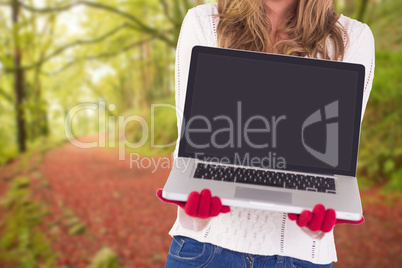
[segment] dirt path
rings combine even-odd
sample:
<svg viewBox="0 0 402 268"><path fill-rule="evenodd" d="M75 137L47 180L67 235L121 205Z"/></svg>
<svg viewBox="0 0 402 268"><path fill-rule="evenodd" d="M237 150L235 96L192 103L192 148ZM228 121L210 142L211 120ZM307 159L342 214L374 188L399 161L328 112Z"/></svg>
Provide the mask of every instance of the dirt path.
<svg viewBox="0 0 402 268"><path fill-rule="evenodd" d="M74 268L81 263L83 267L93 255L104 246L111 248L118 256L123 267L162 267L171 241L168 232L175 219L176 209L173 205L165 205L156 198L155 193L158 188L162 187L169 173L169 169L159 169L157 173L152 173L153 168L146 169L130 168L129 160L119 162L117 151L97 149L79 149L71 145L65 145L46 154L40 170L43 176L51 184L51 192L46 196L47 202L52 204L54 217L49 220L54 220L68 209L72 210L86 227L89 235L71 236L64 230L57 230L52 235L56 235L57 239L54 243L56 250L60 252L64 263L72 263Z"/></svg>
<svg viewBox="0 0 402 268"><path fill-rule="evenodd" d="M87 230L79 235L70 235L71 229L68 222L63 225L56 225L46 231L53 240L53 246L60 256L59 261L60 267L86 267L93 255L106 245L116 253L122 267L163 267L171 240L167 233L174 221L176 212L175 206L162 203L155 196L155 191L163 185L169 173L169 168L159 169L153 174L154 165L146 169L140 169L135 166L131 167L128 157L125 161L119 161L116 150L90 149L78 149L68 143L46 153L39 170L42 177L51 186L46 190L42 190L38 197L50 205L51 213L47 222L56 222L65 221L66 215L75 215ZM336 227L335 231L339 262L333 267L402 267L401 247L402 237L402 229L401 198L394 195L380 197L379 190L363 191L362 196L366 221L362 226L341 225Z"/></svg>

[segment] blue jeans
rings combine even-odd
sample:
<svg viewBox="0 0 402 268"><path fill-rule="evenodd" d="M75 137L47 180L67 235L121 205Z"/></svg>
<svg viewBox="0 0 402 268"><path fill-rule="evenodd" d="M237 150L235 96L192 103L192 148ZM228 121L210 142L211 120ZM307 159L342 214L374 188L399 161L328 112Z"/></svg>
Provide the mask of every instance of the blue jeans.
<svg viewBox="0 0 402 268"><path fill-rule="evenodd" d="M273 268L322 268L332 267L332 263L325 265L319 265L309 262L289 257L280 256L276 255L272 256L264 256L241 253L229 250L207 243L202 243L190 238L179 236L175 236L172 242L165 266L165 268L169 268L210 267L217 268L221 267L226 268L258 268L262 267Z"/></svg>

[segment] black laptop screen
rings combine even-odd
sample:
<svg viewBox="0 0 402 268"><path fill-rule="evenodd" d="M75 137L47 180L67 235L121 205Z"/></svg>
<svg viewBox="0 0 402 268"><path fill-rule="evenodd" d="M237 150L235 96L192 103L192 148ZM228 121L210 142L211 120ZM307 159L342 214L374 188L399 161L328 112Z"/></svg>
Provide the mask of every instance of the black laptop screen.
<svg viewBox="0 0 402 268"><path fill-rule="evenodd" d="M336 174L355 175L360 124L364 69L361 65L240 51L201 47L196 47L193 52L188 85L179 155L224 163L280 169Z"/></svg>

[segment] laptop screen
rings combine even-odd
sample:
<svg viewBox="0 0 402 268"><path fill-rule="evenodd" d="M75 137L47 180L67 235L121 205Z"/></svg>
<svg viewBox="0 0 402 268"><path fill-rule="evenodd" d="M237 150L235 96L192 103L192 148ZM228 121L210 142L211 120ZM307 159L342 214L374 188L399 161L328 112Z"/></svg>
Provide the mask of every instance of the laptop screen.
<svg viewBox="0 0 402 268"><path fill-rule="evenodd" d="M364 71L364 67L360 65L303 58L242 51L202 47L194 47L192 58L185 107L179 155L225 164L232 164L277 169L334 174L355 175L360 125Z"/></svg>

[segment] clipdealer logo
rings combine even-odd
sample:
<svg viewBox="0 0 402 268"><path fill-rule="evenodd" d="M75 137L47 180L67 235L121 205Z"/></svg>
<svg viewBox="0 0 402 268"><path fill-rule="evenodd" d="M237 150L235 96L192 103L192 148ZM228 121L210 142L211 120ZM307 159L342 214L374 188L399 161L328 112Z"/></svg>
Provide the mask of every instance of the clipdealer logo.
<svg viewBox="0 0 402 268"><path fill-rule="evenodd" d="M313 156L317 159L333 167L337 167L339 163L339 122L330 122L326 124L326 152L322 153L312 148L306 144L305 139L304 132L306 128L323 121L321 114L321 108L313 113L303 122L302 129L302 142L305 149ZM325 120L329 120L334 118L338 118L339 114L339 101L337 100L325 106L324 111L325 116Z"/></svg>
<svg viewBox="0 0 402 268"><path fill-rule="evenodd" d="M235 156L239 163L249 162L254 163L260 160L259 164L282 169L286 164L285 158L275 153L278 143L278 124L287 121L287 115L275 116L268 118L261 115L256 115L246 118L245 122L242 121L242 105L240 101L236 105L236 119L225 115L215 116L212 121L201 115L195 116L188 121L184 119L184 126L181 130L181 137L186 139L189 145L202 151L210 146L220 149L246 146L257 149L265 149L272 148L272 152L267 150L267 154L260 159L248 154ZM172 142L168 144L156 144L154 137L155 128L154 119L154 108L163 107L175 110L179 121L184 113L179 108L166 104L151 104L151 128L149 129L146 119L134 114L126 118L122 116L110 116L106 119L106 102L97 103L82 103L72 108L68 113L65 120L65 128L66 136L72 144L80 148L105 147L106 141L105 135L99 136L98 141L83 142L76 139L72 132L72 120L77 113L82 110L98 110L99 128L99 133L110 133L109 138L108 146L119 148L119 160L124 160L126 147L133 148L138 148L144 145L147 139L151 138L151 148L165 148L174 146L176 142ZM302 145L306 151L318 160L330 166L335 167L339 166L339 123L337 119L339 115L339 101L337 100L310 114L303 122L300 130ZM318 123L325 124L326 128L325 145L325 152L321 152L306 143L306 129ZM136 143L129 142L125 136L125 127L132 121L140 124L142 132L141 139ZM270 143L256 143L252 141L251 136L260 133L266 133L270 135ZM189 137L197 133L209 136L210 140L205 144L198 144ZM227 126L216 130L211 126L217 121L226 121ZM130 162L139 162L139 157L135 153L133 159L130 153ZM216 137L221 135L228 138L224 142ZM107 107L112 112L115 108L115 104L111 104ZM254 122L258 122L260 127L252 127ZM118 145L116 146L114 136L118 137ZM118 118L117 130L113 127ZM193 126L194 121L198 121L197 126ZM161 163L152 163L158 167ZM200 121L203 126L199 125Z"/></svg>

